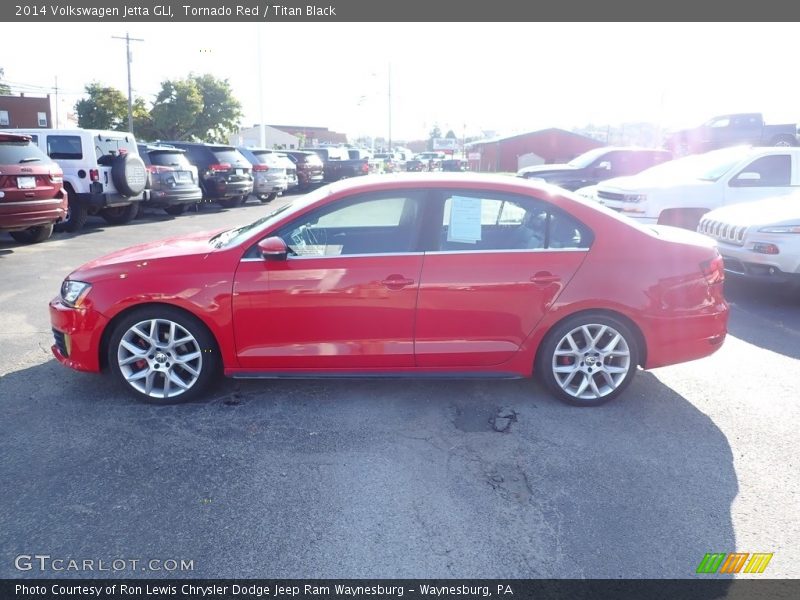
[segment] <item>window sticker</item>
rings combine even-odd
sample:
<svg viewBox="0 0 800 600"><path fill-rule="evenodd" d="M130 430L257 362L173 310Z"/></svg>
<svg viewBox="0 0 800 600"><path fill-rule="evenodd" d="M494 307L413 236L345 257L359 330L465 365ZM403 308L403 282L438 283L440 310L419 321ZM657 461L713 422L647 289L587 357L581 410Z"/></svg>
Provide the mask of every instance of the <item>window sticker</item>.
<svg viewBox="0 0 800 600"><path fill-rule="evenodd" d="M447 237L447 241L451 242L470 243L475 243L481 240L481 199L468 197L452 196L451 203L450 218Z"/></svg>

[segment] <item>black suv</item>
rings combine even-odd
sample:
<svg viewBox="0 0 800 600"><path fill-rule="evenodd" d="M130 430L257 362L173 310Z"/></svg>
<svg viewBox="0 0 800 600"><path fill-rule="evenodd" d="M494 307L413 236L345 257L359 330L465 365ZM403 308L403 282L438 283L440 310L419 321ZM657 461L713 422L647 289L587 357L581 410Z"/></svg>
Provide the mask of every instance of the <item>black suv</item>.
<svg viewBox="0 0 800 600"><path fill-rule="evenodd" d="M315 185L323 183L324 177L323 163L319 155L314 152L298 150L282 150L296 165L298 182L298 188L303 191L306 191Z"/></svg>
<svg viewBox="0 0 800 600"><path fill-rule="evenodd" d="M254 183L251 163L234 147L229 145L175 141L167 141L162 143L184 150L190 163L197 167L199 175L199 183L205 200L212 201L229 208L241 205L252 192Z"/></svg>
<svg viewBox="0 0 800 600"><path fill-rule="evenodd" d="M148 173L148 183L144 193L143 205L155 208L163 208L168 214L175 215L182 214L188 205L201 201L203 194L198 182L198 169L187 160L184 149L162 145L138 144L139 155L144 162Z"/></svg>
<svg viewBox="0 0 800 600"><path fill-rule="evenodd" d="M660 149L625 147L604 147L588 151L565 164L546 164L527 167L519 170L517 176L525 178L542 180L559 186L568 190L574 191L582 187L594 185L605 180L622 176L634 175L644 170L672 159L672 154L668 151Z"/></svg>

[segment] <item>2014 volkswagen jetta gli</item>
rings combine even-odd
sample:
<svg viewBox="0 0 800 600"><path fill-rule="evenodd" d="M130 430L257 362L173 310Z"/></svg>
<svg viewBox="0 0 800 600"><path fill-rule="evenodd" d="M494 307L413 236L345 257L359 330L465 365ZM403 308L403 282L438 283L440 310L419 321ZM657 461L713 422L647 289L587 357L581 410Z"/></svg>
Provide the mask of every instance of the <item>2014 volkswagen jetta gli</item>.
<svg viewBox="0 0 800 600"><path fill-rule="evenodd" d="M639 367L650 368L701 358L717 350L725 338L728 309L722 294L723 264L712 242L695 233L667 227L645 227L554 187L511 178L462 174L403 174L395 176L369 176L326 186L250 224L230 230L185 236L129 248L90 262L70 274L50 306L57 360L75 369L96 372L108 367L124 385L146 401L171 404L201 395L220 371L231 377L407 376L537 377L561 400L579 406L599 405L622 393Z"/></svg>

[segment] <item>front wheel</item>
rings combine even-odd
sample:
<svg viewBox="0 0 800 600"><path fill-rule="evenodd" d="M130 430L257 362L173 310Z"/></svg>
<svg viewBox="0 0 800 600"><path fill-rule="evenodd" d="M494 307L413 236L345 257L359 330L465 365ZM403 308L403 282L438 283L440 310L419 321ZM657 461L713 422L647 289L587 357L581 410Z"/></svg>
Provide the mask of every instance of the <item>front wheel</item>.
<svg viewBox="0 0 800 600"><path fill-rule="evenodd" d="M192 316L172 307L151 307L134 311L117 324L111 336L108 351L108 363L116 377L144 401L156 404L172 404L188 401L196 397L208 388L219 369L220 361L215 340L203 324Z"/></svg>
<svg viewBox="0 0 800 600"><path fill-rule="evenodd" d="M546 387L563 402L576 406L599 406L618 396L630 383L635 373L639 359L639 351L636 338L628 325L616 318L596 313L586 313L569 318L559 324L548 334L537 355L537 373Z"/></svg>

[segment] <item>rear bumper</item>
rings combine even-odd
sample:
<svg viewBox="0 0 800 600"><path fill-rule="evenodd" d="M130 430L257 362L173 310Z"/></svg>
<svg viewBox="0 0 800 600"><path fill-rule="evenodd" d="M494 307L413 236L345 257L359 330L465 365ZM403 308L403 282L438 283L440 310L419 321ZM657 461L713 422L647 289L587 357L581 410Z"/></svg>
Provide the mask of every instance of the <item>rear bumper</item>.
<svg viewBox="0 0 800 600"><path fill-rule="evenodd" d="M253 193L257 195L276 193L282 193L288 189L288 181L285 177L284 179L268 180L261 180L257 179L254 184Z"/></svg>
<svg viewBox="0 0 800 600"><path fill-rule="evenodd" d="M55 342L51 349L56 359L65 366L81 371L100 372L99 350L102 333L108 323L108 319L96 311L90 308L73 308L66 306L59 297L55 297L49 304L51 324L55 338Z"/></svg>
<svg viewBox="0 0 800 600"><path fill-rule="evenodd" d="M246 196L253 192L253 181L238 183L220 183L212 181L206 182L205 193L205 198L215 200L234 198L238 196Z"/></svg>
<svg viewBox="0 0 800 600"><path fill-rule="evenodd" d="M711 355L721 347L726 337L729 311L725 303L707 310L704 314L659 319L651 323L650 332L645 332L647 347L647 360L644 367L648 369L690 361Z"/></svg>
<svg viewBox="0 0 800 600"><path fill-rule="evenodd" d="M29 227L44 225L57 222L65 218L67 207L66 197L50 199L0 202L0 230L5 231L23 230Z"/></svg>
<svg viewBox="0 0 800 600"><path fill-rule="evenodd" d="M182 190L177 189L163 190L146 190L143 202L146 206L157 208L161 208L174 205L198 202L202 199L202 190L198 187Z"/></svg>

